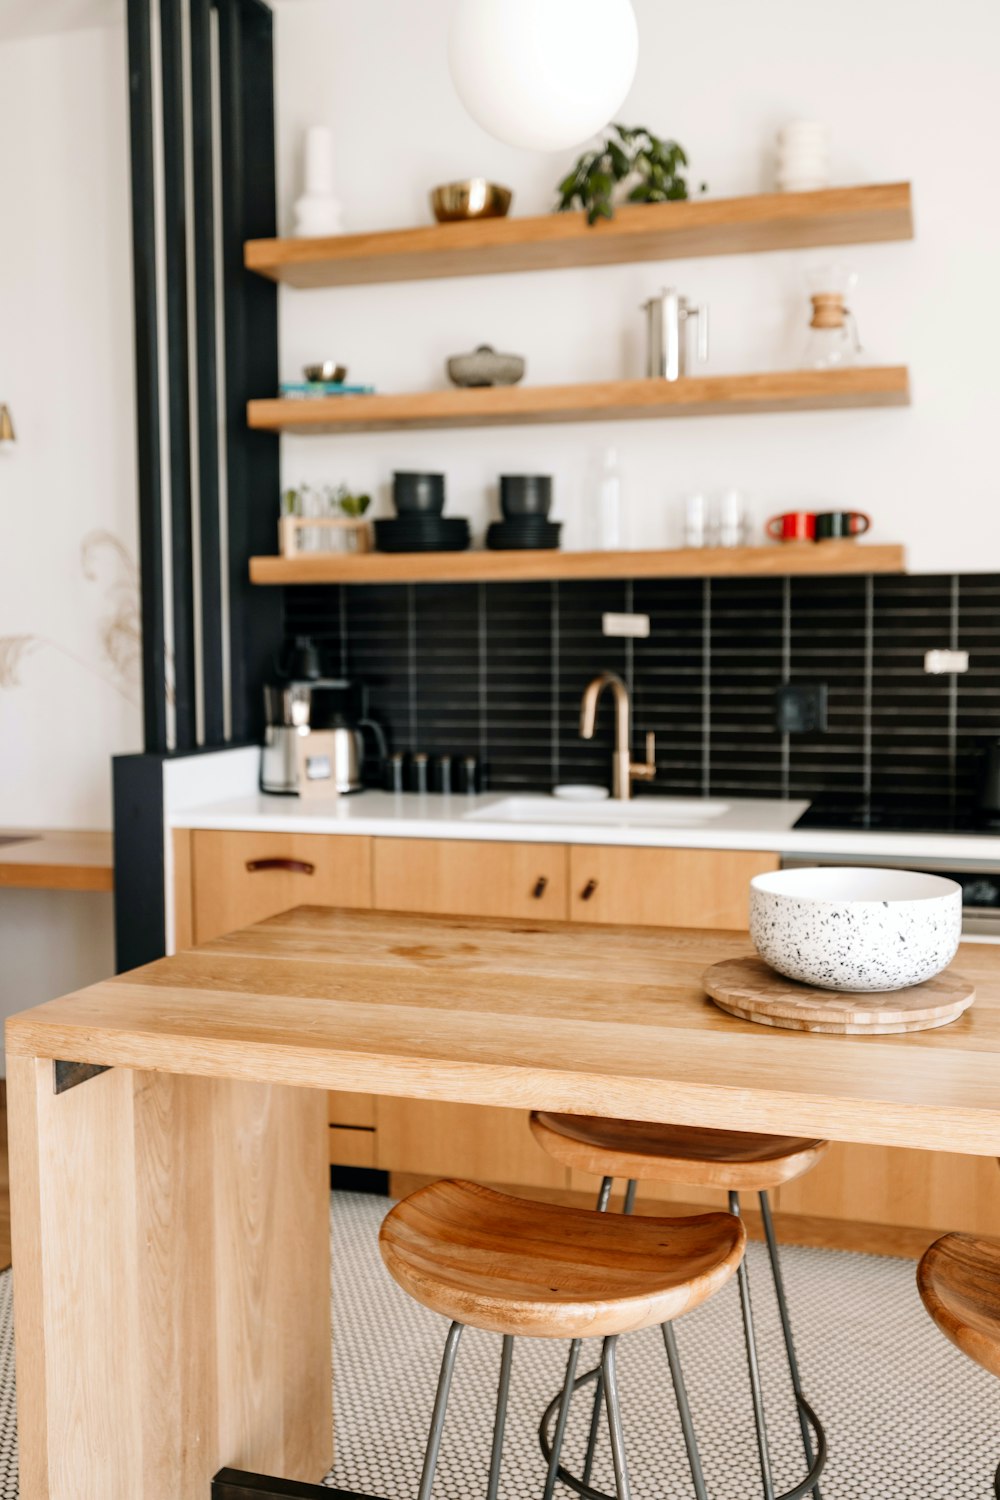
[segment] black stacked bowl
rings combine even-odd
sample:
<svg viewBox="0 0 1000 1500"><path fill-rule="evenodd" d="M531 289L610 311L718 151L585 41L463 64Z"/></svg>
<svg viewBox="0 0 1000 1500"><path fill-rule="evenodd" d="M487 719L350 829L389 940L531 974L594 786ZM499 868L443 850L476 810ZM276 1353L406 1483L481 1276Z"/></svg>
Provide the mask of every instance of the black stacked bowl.
<svg viewBox="0 0 1000 1500"><path fill-rule="evenodd" d="M532 550L558 548L561 525L547 520L552 501L552 477L547 475L502 475L500 479L500 504L504 519L491 525L487 530L486 543L489 548L497 550L518 549Z"/></svg>
<svg viewBox="0 0 1000 1500"><path fill-rule="evenodd" d="M393 498L397 514L396 518L376 521L374 525L377 549L386 552L422 552L466 550L470 540L468 521L462 518L445 518L442 513L445 505L445 480L443 474L396 471L393 477Z"/></svg>

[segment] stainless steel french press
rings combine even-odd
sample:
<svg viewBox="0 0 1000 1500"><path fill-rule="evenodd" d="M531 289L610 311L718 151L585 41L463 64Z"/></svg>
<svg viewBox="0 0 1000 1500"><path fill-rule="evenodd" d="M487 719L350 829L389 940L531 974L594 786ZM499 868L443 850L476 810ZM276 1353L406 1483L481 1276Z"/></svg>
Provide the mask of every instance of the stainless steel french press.
<svg viewBox="0 0 1000 1500"><path fill-rule="evenodd" d="M709 341L708 304L695 305L673 288L666 288L641 306L647 317L647 377L677 381L687 375L688 325L691 319L697 319L697 359L702 362L708 359Z"/></svg>

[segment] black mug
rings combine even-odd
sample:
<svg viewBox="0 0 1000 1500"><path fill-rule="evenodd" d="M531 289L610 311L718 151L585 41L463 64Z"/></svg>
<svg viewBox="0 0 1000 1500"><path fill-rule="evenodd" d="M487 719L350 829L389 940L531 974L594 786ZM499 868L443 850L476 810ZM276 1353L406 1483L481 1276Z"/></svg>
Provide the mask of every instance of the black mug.
<svg viewBox="0 0 1000 1500"><path fill-rule="evenodd" d="M830 512L817 514L815 518L815 540L819 541L831 539L847 539L863 534L869 530L872 524L871 519L867 514L860 512Z"/></svg>

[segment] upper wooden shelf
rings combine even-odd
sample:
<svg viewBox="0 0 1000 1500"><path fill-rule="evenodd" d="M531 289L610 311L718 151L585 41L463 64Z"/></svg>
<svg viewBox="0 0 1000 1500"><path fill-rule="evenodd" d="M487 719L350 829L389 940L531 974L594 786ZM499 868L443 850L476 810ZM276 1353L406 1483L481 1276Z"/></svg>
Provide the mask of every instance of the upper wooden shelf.
<svg viewBox="0 0 1000 1500"><path fill-rule="evenodd" d="M324 238L251 240L244 245L246 268L274 280L300 289L532 271L911 239L913 226L910 185L906 182L795 193L775 193L728 199L698 199L669 204L618 207L613 220L588 227L583 213L553 213L538 217L493 219Z"/></svg>
<svg viewBox="0 0 1000 1500"><path fill-rule="evenodd" d="M858 367L844 369L791 371L762 374L689 378L675 382L647 379L547 387L515 386L468 389L453 388L411 394L262 399L248 402L249 427L274 432L323 434L659 418L908 405L910 397L907 367Z"/></svg>
<svg viewBox="0 0 1000 1500"><path fill-rule="evenodd" d="M265 585L523 581L527 580L758 576L900 573L905 571L905 551L899 544L861 544L852 540L753 547L595 552L548 551L474 551L433 553L307 554L294 558L263 556L250 558L250 582Z"/></svg>

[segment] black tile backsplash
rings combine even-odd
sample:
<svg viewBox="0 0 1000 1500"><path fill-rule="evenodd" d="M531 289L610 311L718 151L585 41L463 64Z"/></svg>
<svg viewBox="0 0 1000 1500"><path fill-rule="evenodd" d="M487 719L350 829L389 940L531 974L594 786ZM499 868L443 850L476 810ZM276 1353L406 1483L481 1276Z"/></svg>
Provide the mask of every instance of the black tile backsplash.
<svg viewBox="0 0 1000 1500"><path fill-rule="evenodd" d="M288 588L283 599L286 635L310 633L323 645L330 669L363 679L394 748L478 755L487 766L492 789L547 790L554 782L608 780L613 732L611 705L602 702L594 741L579 739L579 698L589 678L603 668L621 673L634 695L633 749L641 755L646 730L656 731L658 776L652 791L677 794L801 797L843 809L921 810L930 824L968 815L974 805L977 765L985 740L1000 735L1000 575L976 575L652 580ZM774 721L774 691L781 682L799 680L828 685L828 732L793 736L779 734ZM622 640L602 635L602 613L633 610L651 617L648 639ZM970 651L969 673L936 677L923 671L924 652L947 646Z"/></svg>

